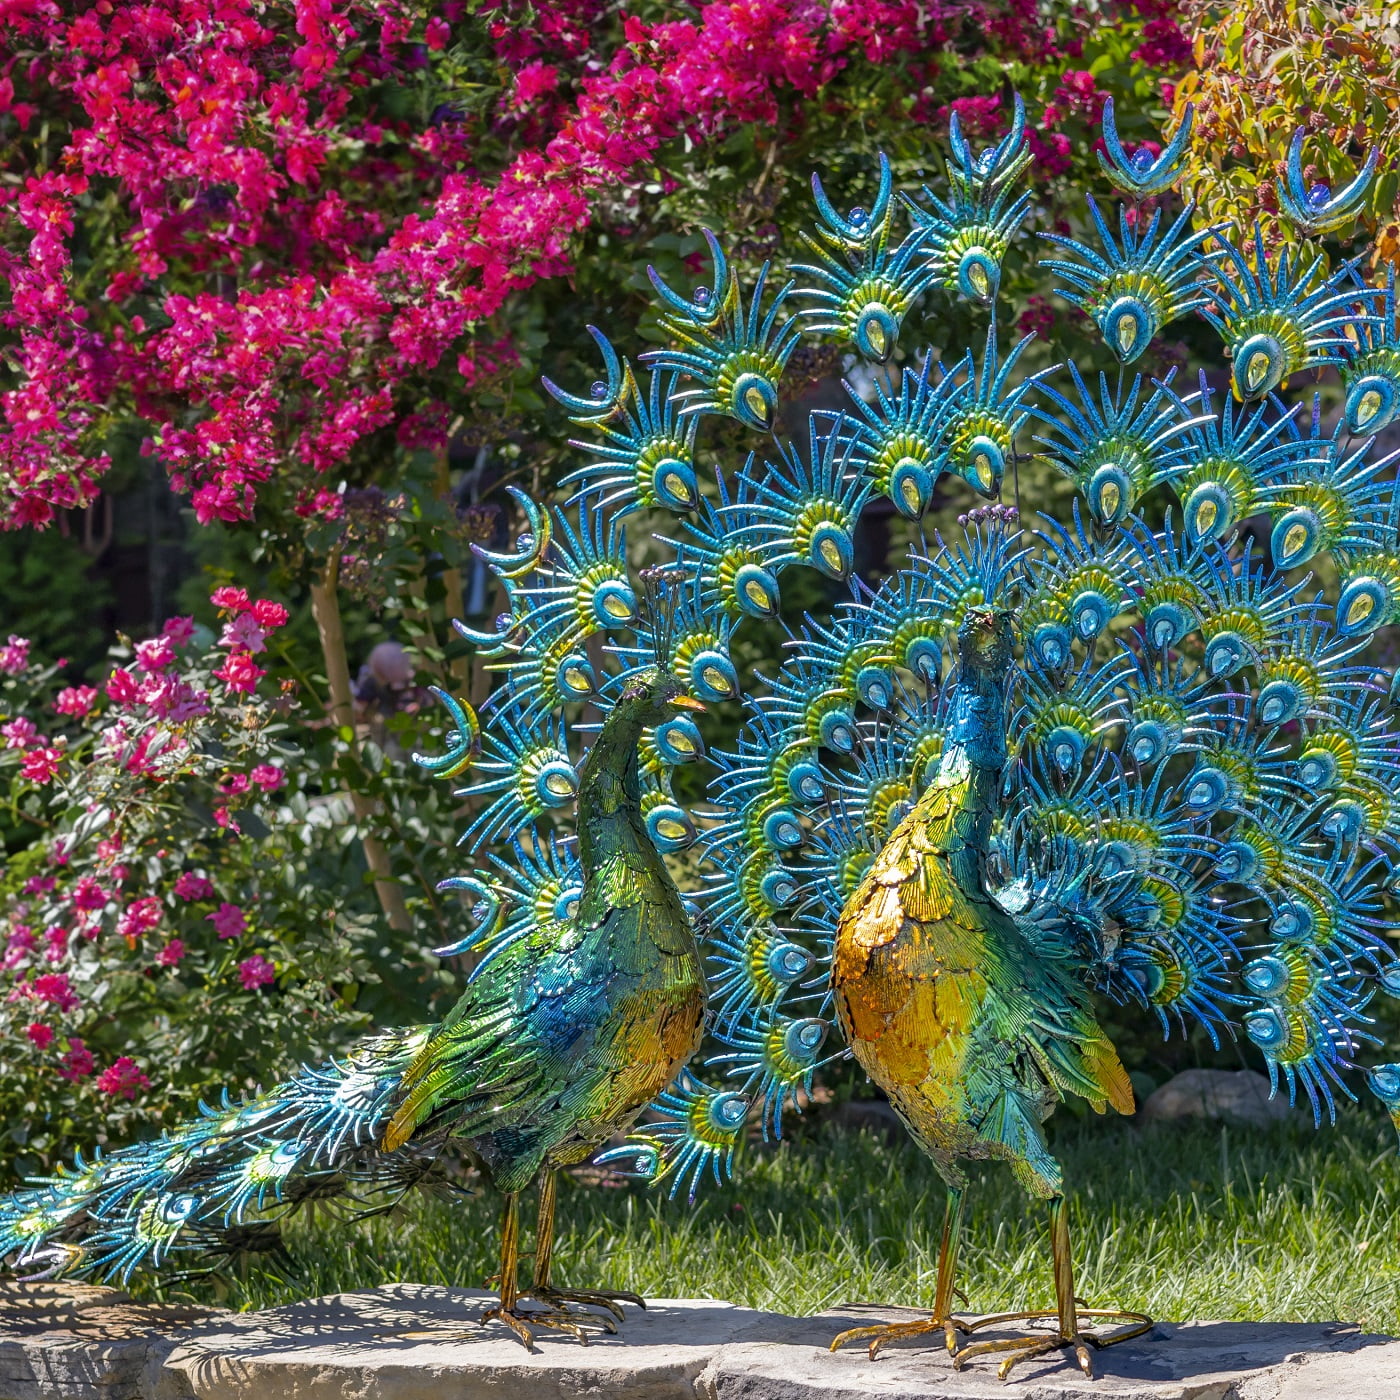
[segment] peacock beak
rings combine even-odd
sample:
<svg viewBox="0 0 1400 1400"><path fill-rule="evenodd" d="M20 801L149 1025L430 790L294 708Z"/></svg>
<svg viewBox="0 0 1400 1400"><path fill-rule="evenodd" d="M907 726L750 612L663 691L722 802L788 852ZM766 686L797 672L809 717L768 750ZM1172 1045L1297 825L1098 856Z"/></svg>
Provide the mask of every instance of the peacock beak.
<svg viewBox="0 0 1400 1400"><path fill-rule="evenodd" d="M706 706L700 701L688 696L682 695L671 698L667 703L674 707L702 713L706 711Z"/></svg>

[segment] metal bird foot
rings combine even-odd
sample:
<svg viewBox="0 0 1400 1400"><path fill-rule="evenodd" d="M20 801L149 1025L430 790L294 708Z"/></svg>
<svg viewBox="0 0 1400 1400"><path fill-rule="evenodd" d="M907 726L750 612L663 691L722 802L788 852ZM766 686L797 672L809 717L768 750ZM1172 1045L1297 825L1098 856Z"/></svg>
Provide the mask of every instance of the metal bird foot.
<svg viewBox="0 0 1400 1400"><path fill-rule="evenodd" d="M564 1332L574 1337L582 1345L587 1345L589 1340L586 1328L591 1326L610 1334L617 1333L617 1324L613 1317L607 1314L566 1308L562 1305L541 1309L523 1309L517 1304L509 1307L499 1304L487 1310L481 1317L482 1326L496 1320L507 1326L528 1351L534 1352L534 1327Z"/></svg>
<svg viewBox="0 0 1400 1400"><path fill-rule="evenodd" d="M1144 1314L1123 1310L1076 1307L1077 1319L1119 1320L1130 1325L1108 1335L1090 1331L1081 1331L1077 1325L1066 1334L1064 1330L989 1341L972 1342L952 1354L954 1368L960 1370L975 1356L1005 1353L997 1372L999 1379L1006 1380L1016 1364L1061 1349L1073 1349L1077 1363L1087 1378L1094 1378L1090 1348L1101 1349L1144 1334L1154 1326L1153 1319ZM1011 1322L1050 1319L1060 1323L1060 1314L1056 1308L1024 1312L999 1314L980 1319L963 1329L968 1333Z"/></svg>
<svg viewBox="0 0 1400 1400"><path fill-rule="evenodd" d="M852 1328L839 1334L830 1344L829 1350L833 1352L848 1344L868 1341L868 1355L873 1362L880 1350L889 1342L933 1333L942 1333L949 1353L957 1357L957 1333L970 1333L976 1324L970 1324L959 1318L950 1315L944 1318L933 1317L905 1322Z"/></svg>
<svg viewBox="0 0 1400 1400"><path fill-rule="evenodd" d="M521 1292L520 1297L533 1299L554 1311L574 1315L567 1307L567 1303L577 1303L604 1309L621 1323L625 1316L620 1303L630 1303L646 1311L645 1299L634 1293L625 1291L601 1290L575 1290L558 1288L542 1285L533 1285ZM596 1314L580 1313L584 1317L596 1317Z"/></svg>

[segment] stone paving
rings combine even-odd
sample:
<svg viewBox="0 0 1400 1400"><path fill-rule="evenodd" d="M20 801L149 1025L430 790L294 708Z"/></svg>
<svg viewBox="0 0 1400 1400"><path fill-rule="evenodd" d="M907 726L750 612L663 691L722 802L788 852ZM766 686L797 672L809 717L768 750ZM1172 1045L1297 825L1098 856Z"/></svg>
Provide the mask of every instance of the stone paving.
<svg viewBox="0 0 1400 1400"><path fill-rule="evenodd" d="M74 1285L0 1286L0 1400L514 1400L855 1400L887 1396L907 1400L1085 1400L1396 1400L1400 1395L1400 1342L1339 1324L1160 1323L1150 1335L1098 1355L1099 1380L1089 1381L1060 1356L1025 1364L1002 1384L988 1358L955 1373L942 1347L891 1346L872 1364L860 1349L832 1356L825 1345L843 1327L920 1315L909 1310L854 1305L804 1320L705 1300L656 1300L645 1314L630 1308L620 1336L600 1336L586 1348L567 1337L544 1334L532 1356L496 1327L477 1325L486 1293L403 1283L299 1303L257 1314L142 1306L116 1290Z"/></svg>

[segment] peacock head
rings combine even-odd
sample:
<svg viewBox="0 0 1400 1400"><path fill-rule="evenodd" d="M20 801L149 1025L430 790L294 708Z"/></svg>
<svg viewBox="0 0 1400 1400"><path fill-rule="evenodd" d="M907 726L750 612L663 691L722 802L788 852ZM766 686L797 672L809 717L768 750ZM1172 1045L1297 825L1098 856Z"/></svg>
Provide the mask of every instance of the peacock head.
<svg viewBox="0 0 1400 1400"><path fill-rule="evenodd" d="M706 706L686 694L682 685L669 671L657 666L651 666L631 677L620 694L613 714L646 727L663 723L687 712L703 712Z"/></svg>
<svg viewBox="0 0 1400 1400"><path fill-rule="evenodd" d="M997 675L1004 674L1009 667L1012 659L1014 637L1014 611L1007 607L978 604L967 608L958 631L958 655L964 672Z"/></svg>

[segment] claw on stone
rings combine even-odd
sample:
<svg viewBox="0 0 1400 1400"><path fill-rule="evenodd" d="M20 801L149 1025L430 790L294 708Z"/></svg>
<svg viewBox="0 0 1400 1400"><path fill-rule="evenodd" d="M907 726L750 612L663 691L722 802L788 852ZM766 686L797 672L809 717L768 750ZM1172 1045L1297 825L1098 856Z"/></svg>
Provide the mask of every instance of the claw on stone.
<svg viewBox="0 0 1400 1400"><path fill-rule="evenodd" d="M956 1332L968 1333L973 1329L968 1323L951 1315L946 1318L933 1317L898 1323L882 1324L853 1328L839 1334L828 1346L831 1353L850 1343L868 1341L868 1355L872 1361L876 1359L880 1350L891 1341L933 1333L942 1333L949 1353L956 1357Z"/></svg>
<svg viewBox="0 0 1400 1400"><path fill-rule="evenodd" d="M962 1370L969 1360L979 1356L1007 1353L998 1366L998 1378L1005 1381L1018 1363L1062 1349L1073 1349L1076 1362L1087 1378L1095 1377L1090 1348L1101 1349L1142 1335L1153 1328L1153 1320L1145 1314L1122 1310L1077 1307L1079 1318L1127 1323L1122 1329L1107 1335L1076 1330L1068 1335L1060 1331L969 1343L953 1355L953 1365L956 1370ZM1048 1310L993 1315L978 1320L965 1330L971 1332L1016 1321L1060 1320L1057 1310Z"/></svg>

